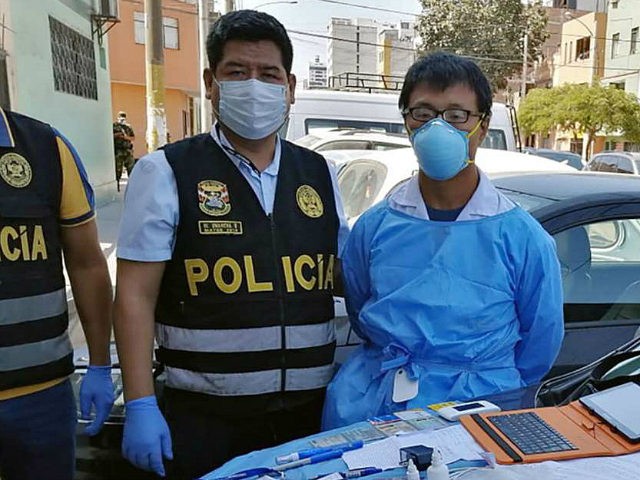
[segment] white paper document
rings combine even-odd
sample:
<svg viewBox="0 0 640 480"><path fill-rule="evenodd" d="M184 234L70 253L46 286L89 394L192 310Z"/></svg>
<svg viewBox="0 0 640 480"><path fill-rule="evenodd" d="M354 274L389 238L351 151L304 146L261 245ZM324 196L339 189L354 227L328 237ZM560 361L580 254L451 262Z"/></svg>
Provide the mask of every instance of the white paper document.
<svg viewBox="0 0 640 480"><path fill-rule="evenodd" d="M442 452L445 463L450 463L460 459L469 460L482 460L480 453L482 449L461 425L457 425L434 431L426 432L412 432L408 434L394 436L380 441L367 444L361 449L345 452L342 458L350 469L373 467L384 469L398 467L400 462L400 448L416 445L423 445L429 447L437 447Z"/></svg>

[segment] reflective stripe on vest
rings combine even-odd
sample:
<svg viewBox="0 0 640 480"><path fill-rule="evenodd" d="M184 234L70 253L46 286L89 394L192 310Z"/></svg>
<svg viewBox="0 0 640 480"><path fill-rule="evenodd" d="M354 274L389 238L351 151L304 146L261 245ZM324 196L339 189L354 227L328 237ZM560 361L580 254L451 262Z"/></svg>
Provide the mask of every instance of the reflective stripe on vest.
<svg viewBox="0 0 640 480"><path fill-rule="evenodd" d="M281 391L282 374L280 370L272 370L256 372L227 374L200 373L172 367L166 367L167 386L174 388L220 396L234 396L267 394ZM332 378L334 371L333 364L319 367L286 370L285 388L289 391L299 391L317 389L325 387Z"/></svg>
<svg viewBox="0 0 640 480"><path fill-rule="evenodd" d="M245 329L218 329L214 330L194 329L185 329L156 323L156 339L159 346L173 350L200 352L230 353L275 350L283 348L282 343L281 326ZM319 324L292 326L285 327L285 340L287 349L298 349L326 345L332 343L335 339L335 331L334 320Z"/></svg>
<svg viewBox="0 0 640 480"><path fill-rule="evenodd" d="M61 359L68 355L72 352L72 346L67 331L65 333L57 337L39 342L0 348L0 372L27 368L45 364Z"/></svg>
<svg viewBox="0 0 640 480"><path fill-rule="evenodd" d="M66 290L63 288L52 292L33 296L0 300L0 326L9 325L62 315L67 310Z"/></svg>

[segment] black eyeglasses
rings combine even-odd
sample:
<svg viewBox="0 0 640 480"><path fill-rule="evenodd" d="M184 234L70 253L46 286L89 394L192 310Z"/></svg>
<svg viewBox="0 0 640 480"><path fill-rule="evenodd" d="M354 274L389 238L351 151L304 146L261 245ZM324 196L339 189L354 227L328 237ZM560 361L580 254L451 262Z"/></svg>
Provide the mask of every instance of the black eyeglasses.
<svg viewBox="0 0 640 480"><path fill-rule="evenodd" d="M470 117L477 117L484 118L486 114L482 113L478 113L463 109L453 109L437 110L421 106L419 107L407 108L402 111L403 116L410 115L416 122L427 122L439 116L441 116L446 122L454 124L466 123Z"/></svg>

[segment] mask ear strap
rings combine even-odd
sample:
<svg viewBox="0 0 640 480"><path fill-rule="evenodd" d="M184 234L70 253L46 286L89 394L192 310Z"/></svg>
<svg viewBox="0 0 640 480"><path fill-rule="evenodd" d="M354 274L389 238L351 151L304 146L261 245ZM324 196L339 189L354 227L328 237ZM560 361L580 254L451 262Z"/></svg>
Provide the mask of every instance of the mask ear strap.
<svg viewBox="0 0 640 480"><path fill-rule="evenodd" d="M468 133L467 136L468 139L472 137L479 129L482 124L482 123L486 117L486 114L483 114L476 125L471 132Z"/></svg>

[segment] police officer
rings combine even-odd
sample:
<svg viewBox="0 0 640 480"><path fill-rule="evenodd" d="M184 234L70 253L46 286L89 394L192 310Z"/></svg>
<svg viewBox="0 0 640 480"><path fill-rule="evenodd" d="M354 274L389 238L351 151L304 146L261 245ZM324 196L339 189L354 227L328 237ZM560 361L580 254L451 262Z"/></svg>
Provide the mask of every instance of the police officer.
<svg viewBox="0 0 640 480"><path fill-rule="evenodd" d="M93 193L77 153L65 137L48 125L18 114L0 109L0 476L4 480L21 480L42 479L71 480L74 476L76 405L69 376L74 370L72 347L67 332L68 316L62 252L89 349L90 364L80 390L81 413L87 419L93 405L96 419L84 430L90 435L98 433L109 414L113 401L109 348L111 324L111 285L106 263L97 238Z"/></svg>
<svg viewBox="0 0 640 480"><path fill-rule="evenodd" d="M116 171L117 188L120 192L120 181L124 167L126 168L127 174L130 177L135 161L133 155L133 141L135 137L134 131L126 119L126 112L120 111L116 120L113 124L114 147Z"/></svg>
<svg viewBox="0 0 640 480"><path fill-rule="evenodd" d="M318 431L326 386L332 375L335 344L332 290L339 246L348 232L333 171L322 156L281 139L277 135L294 100L296 78L291 72L293 49L284 27L274 18L262 12L243 10L229 13L217 21L207 39L209 66L203 76L217 119L210 133L183 140L142 158L129 182L119 238L115 328L120 361L124 374L126 405L123 453L136 466L165 475L163 459L173 457L172 478L196 478L234 456ZM154 396L151 366L154 325L159 359L166 367L166 424Z"/></svg>

